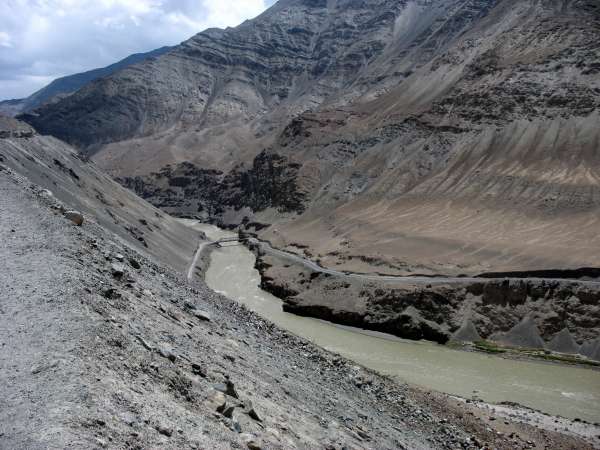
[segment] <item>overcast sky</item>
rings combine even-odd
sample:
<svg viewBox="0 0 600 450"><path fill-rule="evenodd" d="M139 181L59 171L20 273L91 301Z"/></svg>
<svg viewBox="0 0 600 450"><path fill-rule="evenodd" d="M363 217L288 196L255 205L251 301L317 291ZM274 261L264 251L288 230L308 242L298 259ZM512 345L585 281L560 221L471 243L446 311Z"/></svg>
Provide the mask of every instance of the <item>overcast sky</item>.
<svg viewBox="0 0 600 450"><path fill-rule="evenodd" d="M111 64L133 53L143 52L167 45L174 45L209 27L221 27L234 26L259 14L276 0L0 0L0 99L26 97L56 78Z"/></svg>

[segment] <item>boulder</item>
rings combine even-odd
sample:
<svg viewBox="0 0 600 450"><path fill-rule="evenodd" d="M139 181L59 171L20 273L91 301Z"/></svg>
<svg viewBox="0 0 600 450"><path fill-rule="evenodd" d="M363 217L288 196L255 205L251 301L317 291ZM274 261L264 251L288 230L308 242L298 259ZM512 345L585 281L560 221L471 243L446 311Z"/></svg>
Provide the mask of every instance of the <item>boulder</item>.
<svg viewBox="0 0 600 450"><path fill-rule="evenodd" d="M202 377L205 378L207 377L207 373L203 366L200 366L202 365L196 363L192 363L191 365L192 369L192 373L194 374Z"/></svg>
<svg viewBox="0 0 600 450"><path fill-rule="evenodd" d="M577 354L579 351L579 346L576 342L567 328L564 329L557 333L556 333L547 346L548 349L556 352L572 354Z"/></svg>
<svg viewBox="0 0 600 450"><path fill-rule="evenodd" d="M64 212L64 217L72 221L75 225L80 226L82 225L84 221L84 217L83 216L80 212L72 210L71 210Z"/></svg>
<svg viewBox="0 0 600 450"><path fill-rule="evenodd" d="M244 412L255 421L262 422L262 419L257 412L254 407L252 402L250 400L246 400L244 401L244 405L245 407Z"/></svg>
<svg viewBox="0 0 600 450"><path fill-rule="evenodd" d="M216 409L219 413L228 418L233 418L233 413L235 409L235 406L229 405L226 400L225 402L224 402L220 405Z"/></svg>
<svg viewBox="0 0 600 450"><path fill-rule="evenodd" d="M125 268L122 264L118 263L113 263L111 266L111 271L112 275L116 278L122 278L125 273Z"/></svg>
<svg viewBox="0 0 600 450"><path fill-rule="evenodd" d="M203 321L211 321L211 317L209 313L205 311L199 310L194 310L193 313L195 317Z"/></svg>
<svg viewBox="0 0 600 450"><path fill-rule="evenodd" d="M163 425L158 425L157 424L156 429L160 434L165 436L170 437L173 435L173 429L174 428Z"/></svg>
<svg viewBox="0 0 600 450"><path fill-rule="evenodd" d="M238 394L234 384L231 380L227 379L225 383L220 383L213 385L214 389L225 394L234 398L239 399L239 394Z"/></svg>

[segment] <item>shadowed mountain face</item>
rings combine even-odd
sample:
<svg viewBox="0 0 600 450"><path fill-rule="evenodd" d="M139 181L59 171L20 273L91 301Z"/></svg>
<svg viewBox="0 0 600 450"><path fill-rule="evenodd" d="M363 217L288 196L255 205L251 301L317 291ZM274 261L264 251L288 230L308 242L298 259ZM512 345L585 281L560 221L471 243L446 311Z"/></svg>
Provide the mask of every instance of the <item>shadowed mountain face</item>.
<svg viewBox="0 0 600 450"><path fill-rule="evenodd" d="M0 113L13 116L23 113L29 112L48 102L55 102L71 94L91 82L97 79L108 76L117 71L130 65L135 64L150 58L160 56L168 51L171 47L164 47L145 53L132 54L124 59L106 67L92 70L85 72L59 78L53 81L48 85L26 98L22 99L7 100L0 102Z"/></svg>
<svg viewBox="0 0 600 450"><path fill-rule="evenodd" d="M324 263L345 269L393 272L466 273L533 268L557 268L599 265L600 180L596 172L600 164L600 8L593 0L363 0L282 0L261 16L234 29L204 31L161 57L139 63L92 83L57 103L47 105L25 118L41 132L51 134L76 145L124 183L166 211L207 217L224 223L273 224L260 233L278 245L308 246Z"/></svg>

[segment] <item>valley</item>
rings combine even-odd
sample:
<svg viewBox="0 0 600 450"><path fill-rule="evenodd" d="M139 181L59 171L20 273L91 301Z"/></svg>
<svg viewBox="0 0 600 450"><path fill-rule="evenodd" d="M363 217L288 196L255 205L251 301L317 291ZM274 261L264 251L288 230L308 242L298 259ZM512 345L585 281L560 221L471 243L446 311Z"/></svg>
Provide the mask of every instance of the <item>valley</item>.
<svg viewBox="0 0 600 450"><path fill-rule="evenodd" d="M600 449L600 27L598 0L277 0L259 16L233 27L205 29L179 44L132 55L106 67L62 77L26 98L0 102L0 366L0 449L90 448L243 449ZM12 45L11 37L0 31L0 54ZM174 8L168 1L146 5L150 11ZM180 12L156 16L172 22L186 19Z"/></svg>
<svg viewBox="0 0 600 450"><path fill-rule="evenodd" d="M523 408L495 406L425 390L385 376L345 358L343 348L338 356L286 330L208 288L202 280L188 280L186 276L205 234L171 218L119 186L90 163L82 160L67 144L38 134L26 125L4 118L0 130L0 253L2 294L0 308L1 367L0 444L11 449L59 447L95 448L135 446L153 448L394 448L479 448L488 444L498 448L594 448L597 444L597 427L586 422L548 416ZM575 402L571 415L594 418L586 412L585 402ZM225 283L235 287L232 277L226 275Z"/></svg>

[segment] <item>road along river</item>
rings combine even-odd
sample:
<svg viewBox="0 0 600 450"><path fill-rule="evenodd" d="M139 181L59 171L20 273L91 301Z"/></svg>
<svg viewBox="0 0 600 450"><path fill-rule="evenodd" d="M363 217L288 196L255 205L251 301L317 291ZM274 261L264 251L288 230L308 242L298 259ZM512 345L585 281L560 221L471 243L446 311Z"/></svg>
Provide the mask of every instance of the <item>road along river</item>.
<svg viewBox="0 0 600 450"><path fill-rule="evenodd" d="M600 371L531 361L517 361L483 354L462 351L427 342L406 341L386 334L339 326L324 321L302 317L283 312L281 300L260 289L260 274L254 269L255 255L242 245L233 245L215 250L212 254L210 265L205 275L208 286L228 297L241 303L279 326L320 346L382 373L419 386L468 398L475 396L487 402L511 401L552 414L572 418L580 418L592 422L600 422ZM210 225L194 224L194 228L205 232L211 241L236 235Z"/></svg>

